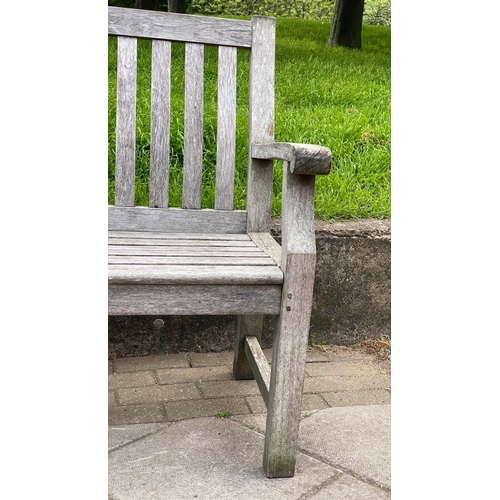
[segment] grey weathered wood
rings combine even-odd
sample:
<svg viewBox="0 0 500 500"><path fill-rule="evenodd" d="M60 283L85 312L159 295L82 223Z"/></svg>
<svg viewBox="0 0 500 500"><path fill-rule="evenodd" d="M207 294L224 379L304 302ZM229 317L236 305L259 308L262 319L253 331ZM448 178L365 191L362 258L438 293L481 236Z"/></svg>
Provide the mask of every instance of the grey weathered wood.
<svg viewBox="0 0 500 500"><path fill-rule="evenodd" d="M275 19L258 16L252 16L252 49L250 59L249 127L249 144L256 143L268 143L274 141L274 71L275 49ZM272 186L273 164L272 160L253 159L249 154L249 160L247 192L248 232L269 232L272 198Z"/></svg>
<svg viewBox="0 0 500 500"><path fill-rule="evenodd" d="M192 285L198 284L219 285L277 285L283 283L283 274L279 268L274 266L252 266L232 265L228 266L200 265L195 268L184 265L171 265L167 266L157 265L142 266L138 265L108 265L108 284L138 284L159 285L163 284L173 285L177 284Z"/></svg>
<svg viewBox="0 0 500 500"><path fill-rule="evenodd" d="M118 37L117 58L117 87L116 120L116 153L115 176L115 206L134 206L135 166L135 144L136 108L137 40L133 38Z"/></svg>
<svg viewBox="0 0 500 500"><path fill-rule="evenodd" d="M247 211L226 211L206 209L202 210L187 210L171 208L165 209L151 209L147 207L124 207L108 206L108 226L109 230L147 231L178 232L181 228L190 233L194 232L207 233L245 233L247 225Z"/></svg>
<svg viewBox="0 0 500 500"><path fill-rule="evenodd" d="M133 9L109 8L109 33L119 35L117 146L117 205L108 209L109 230L109 315L204 314L238 314L235 355L233 370L236 379L255 377L268 407L264 459L264 469L268 477L286 477L294 474L304 372L315 269L314 207L314 175L329 173L332 153L326 148L308 144L274 143L274 87L275 19L255 16L251 22L162 13ZM136 39L125 37L153 38L151 172L150 207L134 207ZM169 40L186 42L183 209L168 208L168 184L170 44ZM215 210L201 210L201 196L203 137L203 44L224 46L219 48L218 121ZM233 211L236 89L236 46L250 47L249 144L247 211ZM284 160L282 227L282 247L269 234L274 158ZM278 315L271 374L259 344L262 333L263 314Z"/></svg>
<svg viewBox="0 0 500 500"><path fill-rule="evenodd" d="M233 375L236 380L243 379L247 380L254 379L254 375L245 352L245 338L248 336L252 336L260 341L262 336L263 320L263 314L257 315L241 315L237 317L236 334L235 347L233 363Z"/></svg>
<svg viewBox="0 0 500 500"><path fill-rule="evenodd" d="M278 319L273 350L273 356L266 430L264 458L264 468L268 477L289 477L294 475L306 353L307 348L315 271L314 198L314 176L291 174L287 161L285 162L283 180L282 237L282 266L284 277L280 315Z"/></svg>
<svg viewBox="0 0 500 500"><path fill-rule="evenodd" d="M150 193L149 206L154 208L163 207L168 207L169 171L170 99L171 42L162 40L152 40L152 47L151 106L151 134L150 157Z"/></svg>
<svg viewBox="0 0 500 500"><path fill-rule="evenodd" d="M184 153L183 188L182 204L183 208L197 209L201 207L202 164L203 160L203 85L204 63L204 46L200 44L186 43L185 52L185 76Z"/></svg>
<svg viewBox="0 0 500 500"><path fill-rule="evenodd" d="M202 265L223 265L254 266L259 265L264 266L277 265L269 256L261 257L223 256L168 256L146 255L139 256L135 255L130 256L108 256L108 264L125 264L148 265L154 264L195 266Z"/></svg>
<svg viewBox="0 0 500 500"><path fill-rule="evenodd" d="M236 78L237 48L220 46L219 50L218 69L218 104L217 137L216 182L215 209L233 210L234 190L235 149L236 143Z"/></svg>
<svg viewBox="0 0 500 500"><path fill-rule="evenodd" d="M251 144L252 157L259 159L276 159L288 161L290 164L290 170L292 173L309 175L326 175L330 172L331 166L331 153L330 149L322 146L306 144L290 143L271 143L267 144Z"/></svg>
<svg viewBox="0 0 500 500"><path fill-rule="evenodd" d="M259 342L258 338L254 336L247 336L245 339L245 353L265 403L267 407L269 403L269 396L270 378L271 370Z"/></svg>
<svg viewBox="0 0 500 500"><path fill-rule="evenodd" d="M281 266L282 250L281 246L279 245L269 233L248 233L254 243L277 263L278 266Z"/></svg>
<svg viewBox="0 0 500 500"><path fill-rule="evenodd" d="M179 14L124 8L108 7L108 34L168 40L183 42L192 42L217 45L225 45L250 48L252 27L251 21L246 21Z"/></svg>
<svg viewBox="0 0 500 500"><path fill-rule="evenodd" d="M234 241L250 241L251 239L249 235L245 234L219 234L215 233L211 234L193 233L168 233L140 231L109 231L107 237L119 239L125 238L158 239L158 238L170 240L174 239L193 240L211 240Z"/></svg>
<svg viewBox="0 0 500 500"><path fill-rule="evenodd" d="M142 285L129 286L125 285L109 285L108 290L108 314L113 315L218 315L248 315L260 313L274 315L278 314L281 300L281 285L235 285L203 286L158 285L154 286Z"/></svg>
<svg viewBox="0 0 500 500"><path fill-rule="evenodd" d="M202 241L191 239L182 240L184 239L146 238L142 238L138 237L134 238L114 238L112 237L108 239L108 245L129 245L165 247L177 246L188 247L222 247L228 249L232 249L236 247L255 248L255 244L251 241L243 240L228 241L222 240L202 240Z"/></svg>
<svg viewBox="0 0 500 500"><path fill-rule="evenodd" d="M201 257L205 256L210 257L261 257L260 249L241 247L234 247L230 249L223 247L196 247L174 246L165 247L151 246L128 246L108 245L108 255L121 255L125 256L142 255L173 256L196 257Z"/></svg>

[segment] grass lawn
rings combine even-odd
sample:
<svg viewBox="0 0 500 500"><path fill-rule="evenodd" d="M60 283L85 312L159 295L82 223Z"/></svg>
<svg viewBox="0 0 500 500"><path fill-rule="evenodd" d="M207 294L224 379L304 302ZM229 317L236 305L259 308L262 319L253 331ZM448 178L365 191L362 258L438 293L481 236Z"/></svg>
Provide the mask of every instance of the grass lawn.
<svg viewBox="0 0 500 500"><path fill-rule="evenodd" d="M378 26L363 26L363 49L359 51L326 47L330 25L321 22L278 18L276 44L276 141L320 144L330 148L334 157L331 175L317 177L315 203L316 217L325 220L390 216L390 28ZM150 42L139 40L136 175L136 205L148 205L150 80ZM205 47L204 185L201 204L205 208L213 208L215 175L217 57L214 47ZM170 206L181 205L183 143L183 45L173 44L171 143ZM248 51L238 50L236 183L235 190L235 209L245 209L248 120ZM114 138L116 86L116 39L109 37L109 203L114 204ZM282 164L277 161L274 179L273 216L279 216L281 207L281 186Z"/></svg>

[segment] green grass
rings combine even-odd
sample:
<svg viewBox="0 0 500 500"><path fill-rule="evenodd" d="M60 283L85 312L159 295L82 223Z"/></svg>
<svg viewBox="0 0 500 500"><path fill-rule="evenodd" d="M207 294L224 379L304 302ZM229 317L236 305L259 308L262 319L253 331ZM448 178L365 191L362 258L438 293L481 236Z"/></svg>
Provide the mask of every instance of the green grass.
<svg viewBox="0 0 500 500"><path fill-rule="evenodd" d="M314 21L278 19L276 42L276 140L320 144L330 148L333 156L333 168L329 176L317 176L315 203L316 217L327 220L369 217L390 217L390 28L378 26L363 26L363 49L359 51L339 48L333 49L326 46L330 25ZM150 80L150 42L139 40L137 126L136 205L148 205ZM212 208L214 201L216 126L216 100L217 56L214 48L207 46L205 58L205 104L204 151L202 207ZM183 46L175 43L173 47L170 206L181 206L183 147ZM248 120L248 78L244 76L248 69L248 52L238 50L238 95L235 208L245 209ZM108 166L109 188L109 204L114 202L114 119L116 92L116 39L109 38L109 159ZM281 185L282 165L278 162L275 169L273 192L273 216L279 216L281 208Z"/></svg>

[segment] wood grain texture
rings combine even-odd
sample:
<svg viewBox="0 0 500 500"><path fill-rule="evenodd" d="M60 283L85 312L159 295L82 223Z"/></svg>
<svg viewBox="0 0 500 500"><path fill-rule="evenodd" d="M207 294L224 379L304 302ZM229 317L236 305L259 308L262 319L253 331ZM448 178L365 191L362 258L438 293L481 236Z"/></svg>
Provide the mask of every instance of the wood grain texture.
<svg viewBox="0 0 500 500"><path fill-rule="evenodd" d="M251 266L276 266L275 262L269 257L255 256L248 257L244 256L232 256L227 255L217 256L210 255L206 256L201 256L197 255L191 256L185 256L167 255L163 256L151 255L134 255L124 256L110 255L108 258L108 264L112 265L121 264L131 264L147 266L152 264L157 265L175 265L196 266L200 265ZM195 268L192 272L196 272Z"/></svg>
<svg viewBox="0 0 500 500"><path fill-rule="evenodd" d="M184 230L189 233L197 232L204 233L245 233L247 225L247 211L226 211L206 209L202 210L190 210L173 208L163 209L153 209L146 207L122 207L108 206L108 229L119 231L155 231L175 233Z"/></svg>
<svg viewBox="0 0 500 500"><path fill-rule="evenodd" d="M222 247L225 249L232 249L236 247L255 248L255 244L251 241L243 240L227 241L218 239L214 240L204 240L202 241L191 239L182 240L184 239L150 238L143 238L139 237L131 238L120 238L108 237L108 245L121 245L148 247L148 246L165 247L163 248L181 246L184 248L193 247L201 248L214 247Z"/></svg>
<svg viewBox="0 0 500 500"><path fill-rule="evenodd" d="M251 145L252 157L259 159L275 159L288 161L290 165L290 170L292 173L306 175L326 175L330 172L331 166L331 153L330 149L322 146L316 145L292 143L282 143L254 144Z"/></svg>
<svg viewBox="0 0 500 500"><path fill-rule="evenodd" d="M210 234L194 233L170 233L139 231L108 231L108 238L123 239L131 238L152 239L163 239L170 240L174 239L191 240L211 240L234 241L250 241L251 239L249 235L245 234L222 234L214 233Z"/></svg>
<svg viewBox="0 0 500 500"><path fill-rule="evenodd" d="M287 270L283 287L282 303L274 341L269 400L267 416L264 458L264 467L267 477L290 477L294 475L305 365L308 340L315 266L315 255L307 254L297 255L289 254L287 258Z"/></svg>
<svg viewBox="0 0 500 500"><path fill-rule="evenodd" d="M137 55L137 40L133 38L118 37L117 46L117 77L116 130L116 153L115 176L115 206L134 206L135 166L136 106Z"/></svg>
<svg viewBox="0 0 500 500"><path fill-rule="evenodd" d="M236 78L237 48L220 46L218 50L218 98L217 138L216 183L215 209L232 210L234 198L234 179L236 136Z"/></svg>
<svg viewBox="0 0 500 500"><path fill-rule="evenodd" d="M185 50L185 92L184 133L184 159L182 208L201 209L201 196L203 149L203 102L204 54L204 46L200 44L186 43Z"/></svg>
<svg viewBox="0 0 500 500"><path fill-rule="evenodd" d="M293 174L285 163L283 180L282 235L282 268L284 272L282 303L275 336L266 429L264 460L264 467L267 477L289 477L294 475L305 364L312 304L316 257L314 226L314 176Z"/></svg>
<svg viewBox="0 0 500 500"><path fill-rule="evenodd" d="M108 7L108 33L112 35L119 35L167 40L183 42L192 42L217 45L224 45L249 48L251 44L251 38L252 26L250 21L243 21L182 14L178 14L126 8Z"/></svg>
<svg viewBox="0 0 500 500"><path fill-rule="evenodd" d="M258 338L254 336L247 336L245 339L245 353L246 355L262 396L267 407L269 403L269 398L270 378L271 370L259 342Z"/></svg>
<svg viewBox="0 0 500 500"><path fill-rule="evenodd" d="M281 300L281 285L236 285L206 286L158 285L154 286L142 285L109 285L108 290L108 314L113 315L239 315L248 315L260 313L274 315L278 314Z"/></svg>
<svg viewBox="0 0 500 500"><path fill-rule="evenodd" d="M250 380L255 378L247 356L245 352L245 338L250 335L260 341L262 336L263 320L263 314L258 315L239 315L237 319L236 334L235 347L233 363L233 375L236 380Z"/></svg>
<svg viewBox="0 0 500 500"><path fill-rule="evenodd" d="M137 265L117 265L108 265L108 284L138 284L161 285L173 285L177 284L192 285L200 284L215 285L277 285L283 283L283 274L280 269L274 266L265 266L221 265L217 266L209 265L188 266L184 265L149 265L145 266Z"/></svg>
<svg viewBox="0 0 500 500"><path fill-rule="evenodd" d="M260 249L249 248L245 247L233 247L229 248L223 247L187 247L182 245L165 247L166 246L143 246L125 245L121 246L115 245L108 245L108 256L140 256L142 255L157 256L200 257L234 257L238 258L245 257L251 258L262 257Z"/></svg>
<svg viewBox="0 0 500 500"><path fill-rule="evenodd" d="M152 47L151 107L151 133L150 156L150 191L149 206L156 208L168 208L169 170L170 116L170 97L171 43L163 40L152 40Z"/></svg>
<svg viewBox="0 0 500 500"><path fill-rule="evenodd" d="M249 132L249 144L256 143L268 143L274 141L274 98L275 30L275 19L258 16L252 16L252 48L250 60ZM253 159L249 154L247 198L248 224L248 232L269 232L272 197L272 187L273 165L272 160Z"/></svg>
<svg viewBox="0 0 500 500"><path fill-rule="evenodd" d="M269 233L248 233L254 243L263 251L268 255L275 261L277 265L281 267L282 249L281 247L274 239Z"/></svg>

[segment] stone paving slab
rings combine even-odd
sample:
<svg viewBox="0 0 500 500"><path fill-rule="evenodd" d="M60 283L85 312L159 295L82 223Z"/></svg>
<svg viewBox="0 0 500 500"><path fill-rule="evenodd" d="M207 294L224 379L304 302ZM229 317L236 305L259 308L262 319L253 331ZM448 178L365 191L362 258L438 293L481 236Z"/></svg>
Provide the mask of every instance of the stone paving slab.
<svg viewBox="0 0 500 500"><path fill-rule="evenodd" d="M389 489L391 485L390 478L390 425L391 409L390 405L373 405L371 406L359 406L331 408L319 411L301 421L299 435L299 449L321 460L345 471L351 472L357 476Z"/></svg>
<svg viewBox="0 0 500 500"><path fill-rule="evenodd" d="M109 427L108 432L108 451L112 451L129 443L165 428L172 424L168 423L149 423L151 424L135 425L122 425Z"/></svg>
<svg viewBox="0 0 500 500"><path fill-rule="evenodd" d="M110 453L108 467L109 497L124 500L184 500L196 498L207 500L274 500L278 499L297 500L312 493L342 474L333 467L299 452L297 458L296 475L292 478L266 479L261 465L265 437L228 419L204 418L174 423L165 429L143 438Z"/></svg>
<svg viewBox="0 0 500 500"><path fill-rule="evenodd" d="M391 492L368 484L367 484L348 475L343 474L339 479L324 487L317 493L307 499L308 500L387 500L391 498Z"/></svg>

